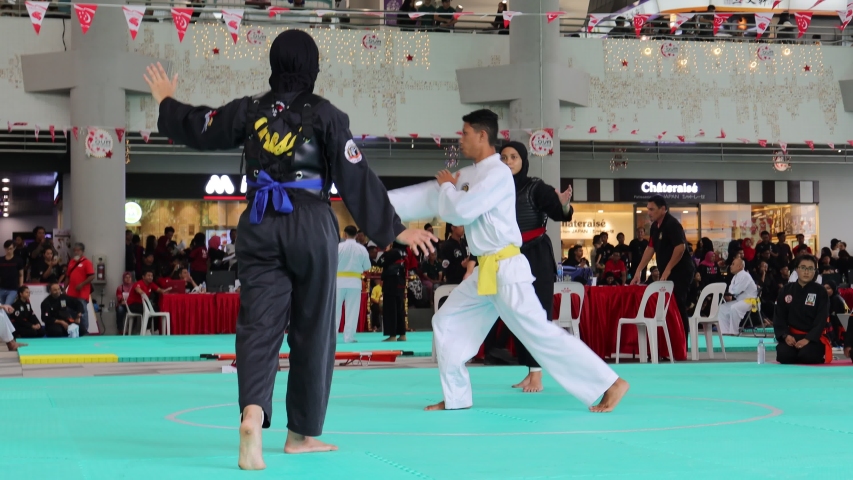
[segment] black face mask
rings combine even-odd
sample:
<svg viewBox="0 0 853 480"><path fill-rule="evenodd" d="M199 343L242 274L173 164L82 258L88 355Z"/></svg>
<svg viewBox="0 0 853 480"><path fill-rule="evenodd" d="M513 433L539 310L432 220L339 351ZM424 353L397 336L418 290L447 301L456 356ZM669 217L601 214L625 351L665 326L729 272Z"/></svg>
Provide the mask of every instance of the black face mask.
<svg viewBox="0 0 853 480"><path fill-rule="evenodd" d="M298 92L313 92L316 79L319 72L319 50L312 37L303 31L299 30L289 30L282 33L274 40L270 49L270 57L271 74L269 81L272 91L277 93Z"/></svg>
<svg viewBox="0 0 853 480"><path fill-rule="evenodd" d="M517 190L526 184L528 180L528 172L529 168L528 153L526 148L522 143L514 141L506 142L501 149L501 153L503 154L503 150L510 147L517 151L522 163L520 171L512 176L513 177Z"/></svg>

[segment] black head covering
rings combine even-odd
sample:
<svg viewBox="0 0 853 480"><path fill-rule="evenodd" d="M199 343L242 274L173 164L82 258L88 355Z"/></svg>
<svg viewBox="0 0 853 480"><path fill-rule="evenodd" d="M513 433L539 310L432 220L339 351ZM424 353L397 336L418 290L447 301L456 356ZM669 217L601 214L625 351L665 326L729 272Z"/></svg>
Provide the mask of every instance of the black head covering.
<svg viewBox="0 0 853 480"><path fill-rule="evenodd" d="M827 279L823 281L823 285L826 286L828 285L833 291L833 297L839 295L837 284L834 280Z"/></svg>
<svg viewBox="0 0 853 480"><path fill-rule="evenodd" d="M268 82L274 93L298 92L313 92L315 82L319 72L319 50L312 37L303 31L299 30L287 30L276 37L270 49L270 64L272 72Z"/></svg>
<svg viewBox="0 0 853 480"><path fill-rule="evenodd" d="M518 153L521 159L522 163L521 169L518 173L513 175L513 177L517 190L526 184L529 179L528 174L529 167L528 154L526 147L521 142L511 141L504 144L501 149L501 153L508 147L515 149Z"/></svg>

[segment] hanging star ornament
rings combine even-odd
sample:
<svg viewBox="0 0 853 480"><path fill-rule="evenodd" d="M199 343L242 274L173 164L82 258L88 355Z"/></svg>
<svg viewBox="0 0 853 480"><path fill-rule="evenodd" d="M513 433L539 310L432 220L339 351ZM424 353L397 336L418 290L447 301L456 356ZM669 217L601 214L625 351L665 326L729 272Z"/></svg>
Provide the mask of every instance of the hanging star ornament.
<svg viewBox="0 0 853 480"><path fill-rule="evenodd" d="M810 64L809 66L807 63L804 67L804 71L806 72L810 72L811 70Z"/></svg>
<svg viewBox="0 0 853 480"><path fill-rule="evenodd" d="M625 59L624 58L621 62L621 63L623 67L627 67L628 65L628 61Z"/></svg>
<svg viewBox="0 0 853 480"><path fill-rule="evenodd" d="M218 55L220 52L221 51L217 48L213 48L213 54Z"/></svg>
<svg viewBox="0 0 853 480"><path fill-rule="evenodd" d="M411 54L407 54L406 56L406 60L410 62L413 60L413 56Z"/></svg>

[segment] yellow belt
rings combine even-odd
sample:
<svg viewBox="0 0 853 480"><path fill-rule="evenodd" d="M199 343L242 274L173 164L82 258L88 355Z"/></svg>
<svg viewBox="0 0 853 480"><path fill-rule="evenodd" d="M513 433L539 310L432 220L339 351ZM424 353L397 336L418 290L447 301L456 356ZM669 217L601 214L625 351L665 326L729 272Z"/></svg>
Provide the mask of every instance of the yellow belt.
<svg viewBox="0 0 853 480"><path fill-rule="evenodd" d="M498 261L508 259L520 254L520 247L513 245L509 245L498 252L494 254L478 256L479 269L478 292L479 295L493 295L497 294L497 283Z"/></svg>
<svg viewBox="0 0 853 480"><path fill-rule="evenodd" d="M339 272L338 271L337 276L338 277L360 278L362 277L362 273L350 272Z"/></svg>

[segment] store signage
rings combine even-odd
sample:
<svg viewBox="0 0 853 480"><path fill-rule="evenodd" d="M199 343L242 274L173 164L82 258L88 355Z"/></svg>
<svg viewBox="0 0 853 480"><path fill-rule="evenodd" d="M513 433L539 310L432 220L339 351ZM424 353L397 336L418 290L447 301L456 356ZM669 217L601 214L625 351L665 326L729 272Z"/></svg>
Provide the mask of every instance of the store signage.
<svg viewBox="0 0 853 480"><path fill-rule="evenodd" d="M210 179L209 179L205 188L205 192L209 195L230 195L234 194L235 190L234 184L229 175L211 175ZM247 191L246 175L243 175L240 184L240 193L245 194Z"/></svg>
<svg viewBox="0 0 853 480"><path fill-rule="evenodd" d="M716 181L710 180L655 180L647 179L627 180L621 179L615 181L619 184L616 190L617 196L616 201L628 201L632 202L645 201L656 195L660 195L670 202L683 203L712 203L717 201L716 188Z"/></svg>
<svg viewBox="0 0 853 480"><path fill-rule="evenodd" d="M130 225L135 224L139 222L142 216L142 210L139 204L135 202L127 202L125 205L125 220L126 224Z"/></svg>

